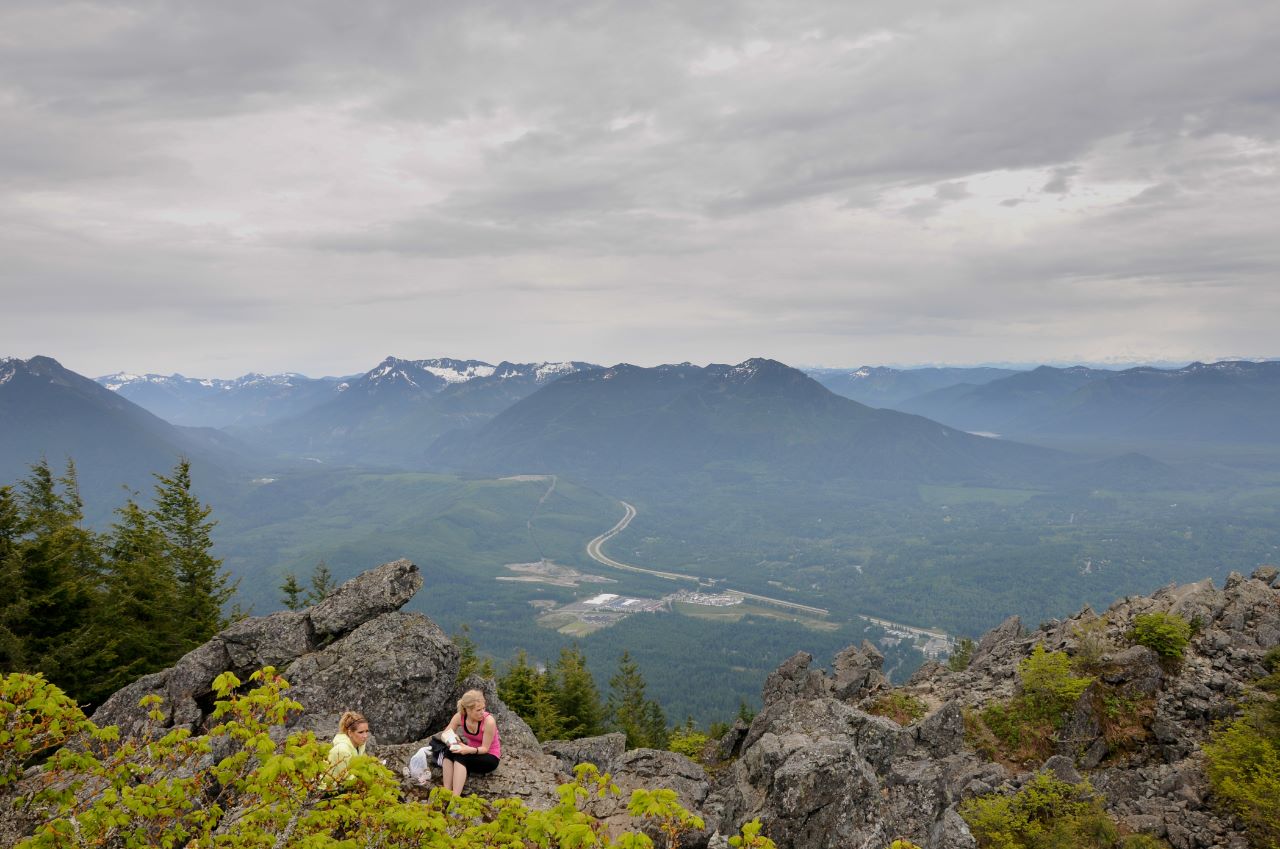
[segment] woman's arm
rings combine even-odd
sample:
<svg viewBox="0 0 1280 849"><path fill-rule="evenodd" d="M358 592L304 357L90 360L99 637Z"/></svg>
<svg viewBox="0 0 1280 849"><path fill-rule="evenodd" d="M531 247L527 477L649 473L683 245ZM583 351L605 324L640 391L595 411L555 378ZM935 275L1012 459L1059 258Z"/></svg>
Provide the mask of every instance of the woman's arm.
<svg viewBox="0 0 1280 849"><path fill-rule="evenodd" d="M446 728L438 733L442 734L446 731L454 730L455 732L461 723L461 713L455 713Z"/></svg>
<svg viewBox="0 0 1280 849"><path fill-rule="evenodd" d="M477 754L485 753L489 752L496 734L496 722L491 715L485 718L483 729L483 734L481 746L477 750Z"/></svg>

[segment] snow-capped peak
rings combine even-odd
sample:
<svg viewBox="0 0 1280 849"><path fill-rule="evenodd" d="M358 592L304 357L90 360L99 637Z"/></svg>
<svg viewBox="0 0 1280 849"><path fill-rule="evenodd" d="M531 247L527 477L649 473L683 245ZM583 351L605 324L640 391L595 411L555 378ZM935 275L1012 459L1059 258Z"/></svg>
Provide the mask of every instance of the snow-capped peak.
<svg viewBox="0 0 1280 849"><path fill-rule="evenodd" d="M579 370L572 362L546 362L537 366L534 373L536 381L540 383L550 381L566 374L570 374Z"/></svg>
<svg viewBox="0 0 1280 849"><path fill-rule="evenodd" d="M454 365L454 361L444 360L445 361L421 361L421 367L426 371L440 378L448 383L462 383L480 377L488 377L495 373L495 367L486 363L458 363ZM449 363L452 365L439 365L440 362Z"/></svg>

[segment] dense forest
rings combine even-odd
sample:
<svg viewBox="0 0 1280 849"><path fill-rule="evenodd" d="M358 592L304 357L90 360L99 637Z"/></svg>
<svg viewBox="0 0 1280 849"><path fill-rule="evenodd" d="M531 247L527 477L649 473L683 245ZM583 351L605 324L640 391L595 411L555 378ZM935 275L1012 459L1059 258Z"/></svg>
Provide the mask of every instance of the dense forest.
<svg viewBox="0 0 1280 849"><path fill-rule="evenodd" d="M116 519L105 533L86 528L74 462L57 475L43 459L15 486L0 487L0 581L6 589L0 601L0 669L42 673L78 702L93 705L142 675L166 667L189 650L204 643L235 615L224 609L235 587L212 551L210 510L193 494L189 463L182 459L168 475L157 475L151 504L145 507L132 494L116 512Z"/></svg>

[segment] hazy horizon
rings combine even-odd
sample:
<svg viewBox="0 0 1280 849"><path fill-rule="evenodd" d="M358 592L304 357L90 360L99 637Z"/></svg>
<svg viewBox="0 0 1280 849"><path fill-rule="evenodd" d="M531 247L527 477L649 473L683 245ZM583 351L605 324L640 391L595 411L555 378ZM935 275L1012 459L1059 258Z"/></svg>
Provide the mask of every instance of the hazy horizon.
<svg viewBox="0 0 1280 849"><path fill-rule="evenodd" d="M1141 367L1174 370L1183 368L1195 362L1210 363L1229 361L1271 362L1280 359L1276 357L1225 357L1167 361L1133 361L1127 360L1023 362L987 361L955 363L937 362L902 363L898 362L845 364L841 365L780 362L803 371L852 371L862 368L888 368L906 371L933 368L996 368L1016 370L1029 370L1042 366L1065 368L1076 366L1115 371ZM46 356L58 361L62 366L89 378L98 379L120 374L138 377L153 375L168 377L176 376L191 379L230 380L253 374L273 375L282 374L297 374L312 379L354 377L368 372L386 357L348 371L321 372L290 368L274 371L255 369L237 373L210 374L192 373L161 368L136 369L113 369L105 371L81 370L55 354L43 352L22 357L0 352L0 360L8 358L27 360L35 356ZM621 360L594 364L603 367L627 364L647 368L685 363L703 367L715 364L733 365L739 362L720 359L702 362L672 361L640 363ZM399 359L414 361L438 359L475 360L496 365L502 360L478 356L456 356L448 354L425 356L407 356L388 354ZM536 363L544 360L522 359L509 362ZM568 359L585 362L582 358L573 357Z"/></svg>

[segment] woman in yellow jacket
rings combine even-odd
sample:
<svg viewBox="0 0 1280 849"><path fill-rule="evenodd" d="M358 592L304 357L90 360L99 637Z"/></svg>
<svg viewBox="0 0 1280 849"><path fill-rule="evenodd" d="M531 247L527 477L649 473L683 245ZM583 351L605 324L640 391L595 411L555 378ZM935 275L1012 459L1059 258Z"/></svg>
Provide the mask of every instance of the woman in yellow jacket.
<svg viewBox="0 0 1280 849"><path fill-rule="evenodd" d="M331 777L335 781L340 781L346 774L350 760L355 756L365 754L365 745L370 734L369 722L361 714L353 711L346 711L340 716L339 733L333 738L333 744L328 756Z"/></svg>

